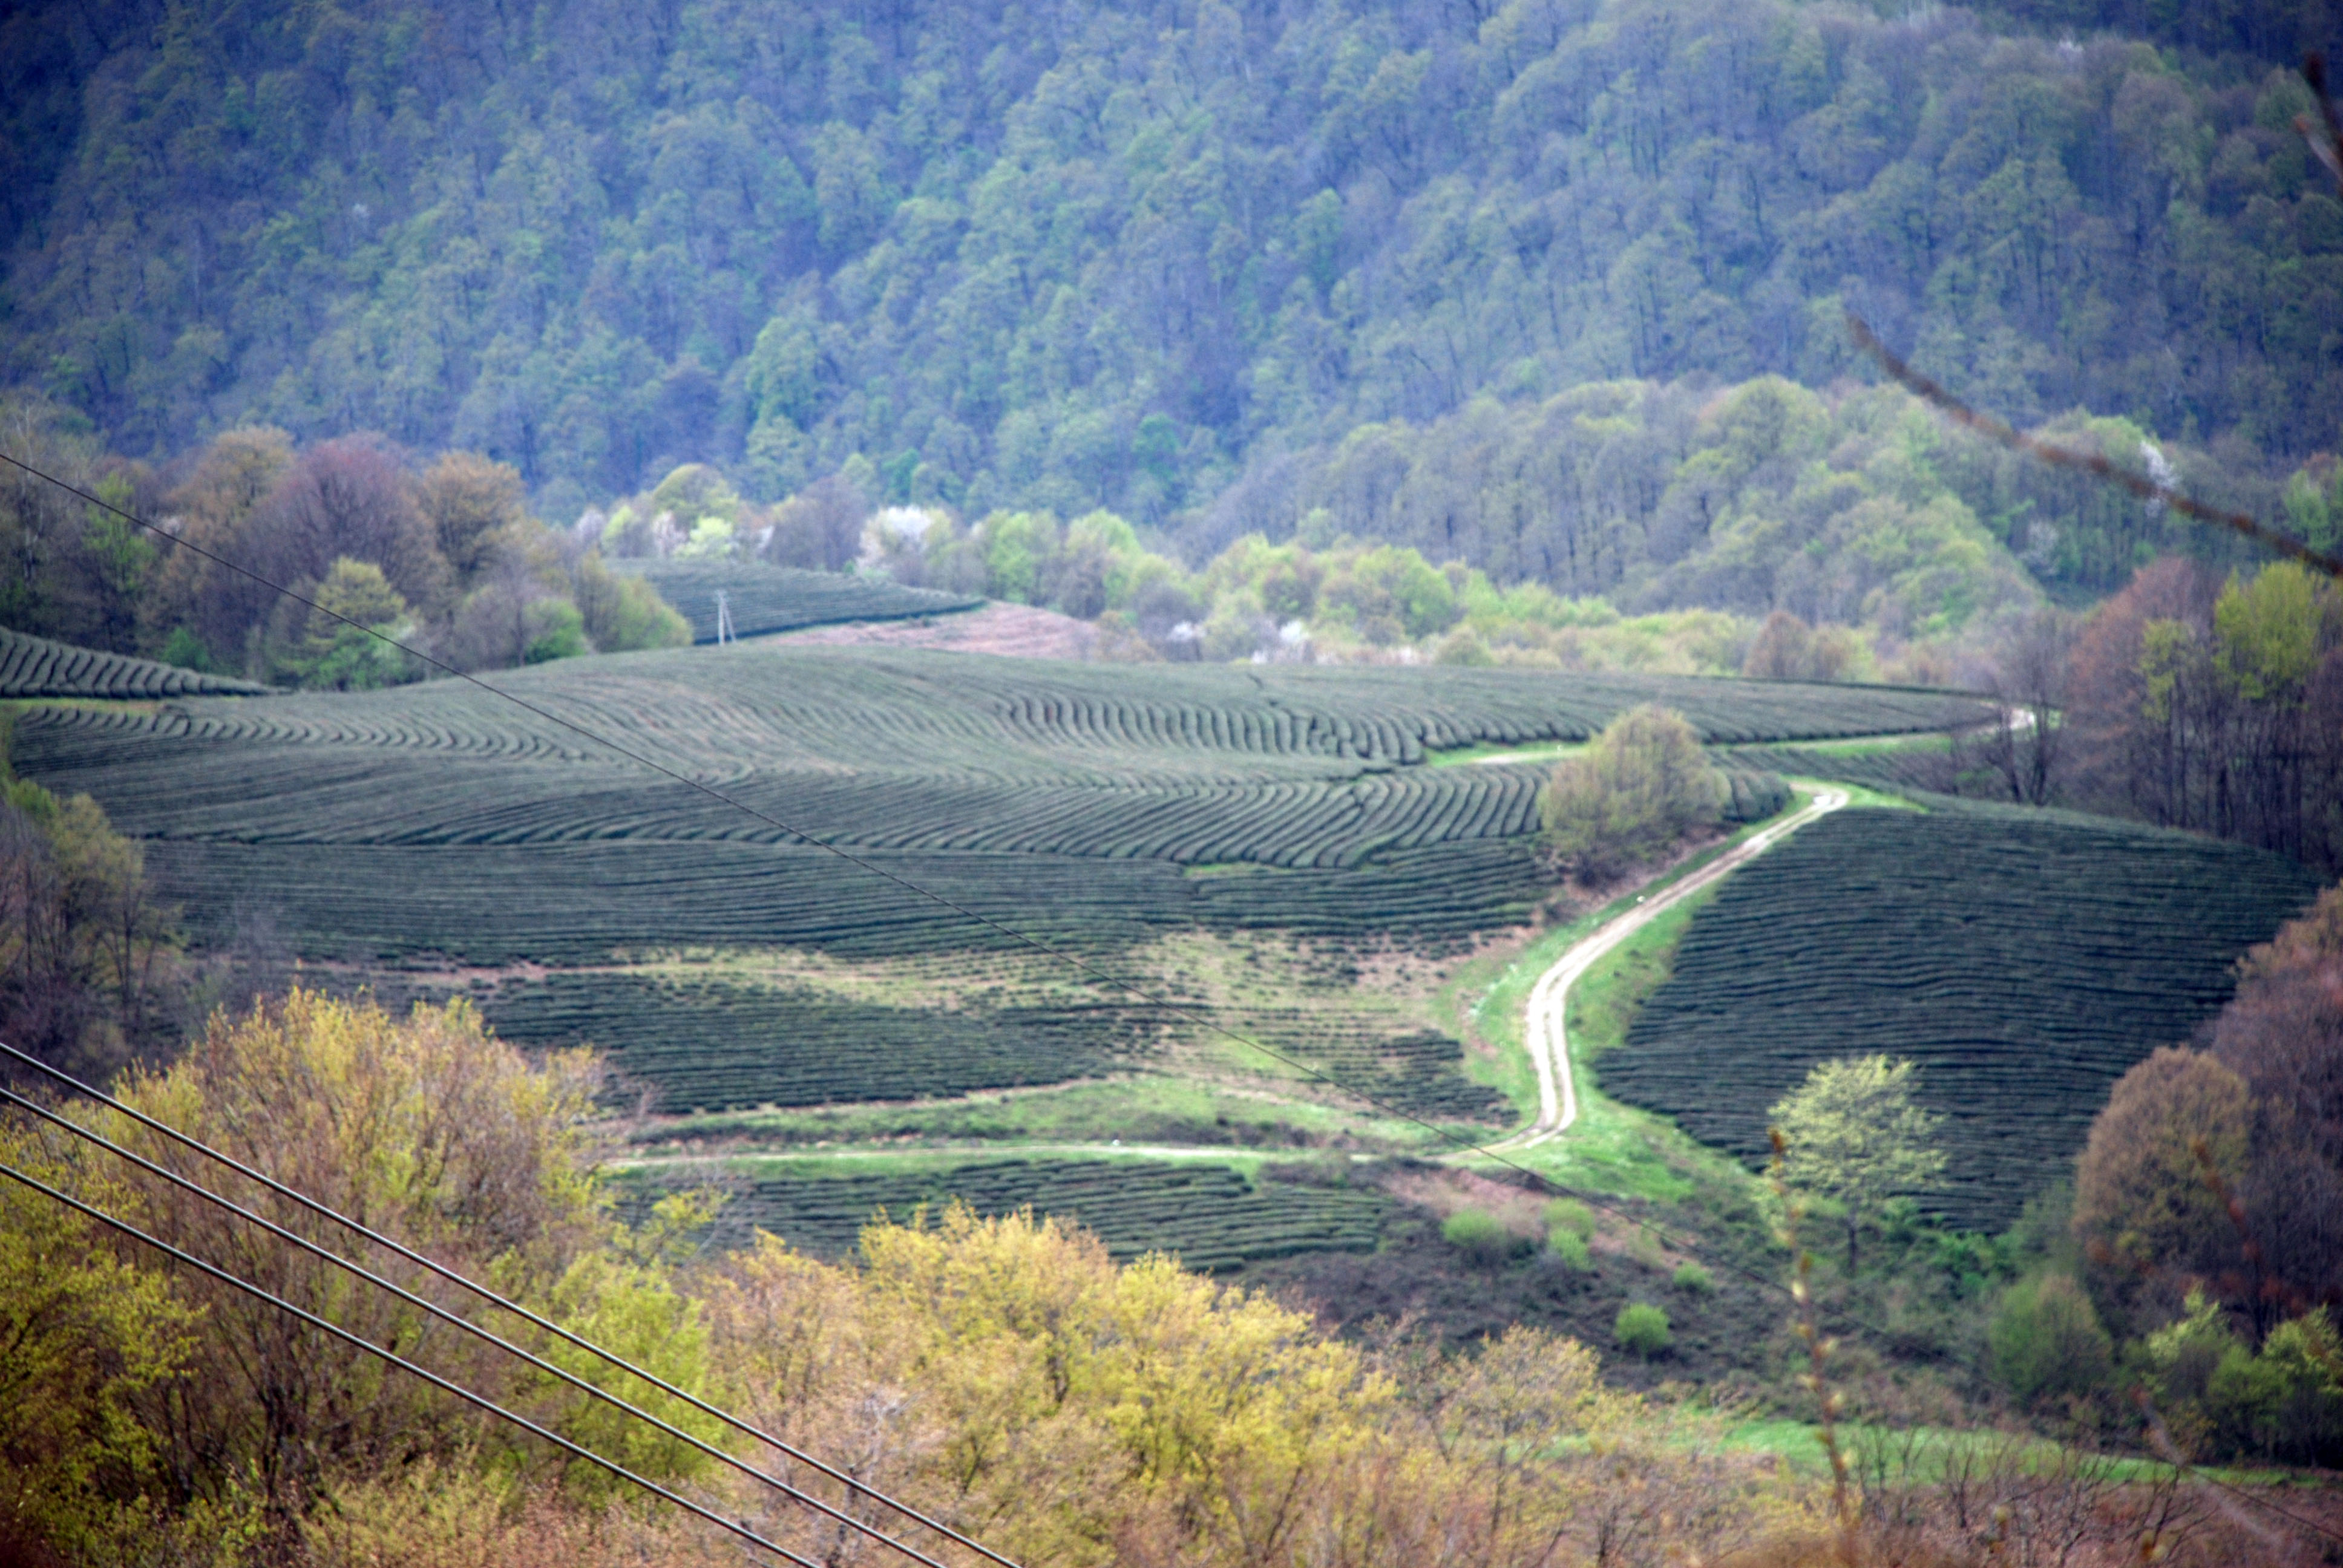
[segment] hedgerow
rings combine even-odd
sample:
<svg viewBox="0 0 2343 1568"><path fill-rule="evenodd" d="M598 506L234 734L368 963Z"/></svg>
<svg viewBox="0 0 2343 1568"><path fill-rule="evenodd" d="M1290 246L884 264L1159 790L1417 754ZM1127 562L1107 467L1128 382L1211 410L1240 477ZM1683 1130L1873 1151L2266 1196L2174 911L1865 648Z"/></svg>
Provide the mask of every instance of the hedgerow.
<svg viewBox="0 0 2343 1568"><path fill-rule="evenodd" d="M1255 1182L1222 1165L1007 1160L924 1171L859 1176L788 1175L741 1183L718 1215L710 1241L724 1246L745 1245L757 1228L772 1232L800 1251L832 1259L852 1251L864 1225L879 1211L903 1222L923 1206L933 1211L956 1197L988 1217L1026 1209L1071 1219L1098 1234L1119 1261L1153 1251L1175 1252L1191 1270L1224 1270L1252 1261L1311 1251L1372 1251L1393 1201L1379 1190L1271 1180ZM634 1190L633 1203L644 1204L661 1189L647 1181Z"/></svg>
<svg viewBox="0 0 2343 1568"><path fill-rule="evenodd" d="M194 696L258 695L270 689L252 682L219 677L155 661L73 646L0 628L0 699L79 698L122 699L156 699Z"/></svg>
<svg viewBox="0 0 2343 1568"><path fill-rule="evenodd" d="M1951 1161L1932 1205L1959 1224L1982 1228L2007 1223L2026 1199L2066 1171L2113 1081L2157 1046L2184 1040L2229 996L2234 960L2315 896L2318 879L2295 861L2189 835L2065 815L1954 809L1929 812L1847 810L1822 819L1735 875L1688 926L1669 979L1644 1002L1622 1047L1594 1063L1607 1092L1675 1115L1693 1135L1755 1160L1766 1151L1766 1111L1820 1060L1884 1051L1918 1063L1919 1101L1949 1118L1942 1141Z"/></svg>
<svg viewBox="0 0 2343 1568"><path fill-rule="evenodd" d="M973 609L985 602L980 598L903 587L883 578L805 570L723 558L613 558L607 563L615 571L643 578L691 623L694 642L711 643L718 638L718 591L725 594L735 636L750 637L827 624L900 619Z"/></svg>

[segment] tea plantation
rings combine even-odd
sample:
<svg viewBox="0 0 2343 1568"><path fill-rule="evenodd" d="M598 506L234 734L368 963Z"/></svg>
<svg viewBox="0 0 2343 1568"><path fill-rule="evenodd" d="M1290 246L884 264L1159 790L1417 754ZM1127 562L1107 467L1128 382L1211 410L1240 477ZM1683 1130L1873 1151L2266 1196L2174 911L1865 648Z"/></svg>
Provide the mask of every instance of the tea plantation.
<svg viewBox="0 0 2343 1568"><path fill-rule="evenodd" d="M826 839L880 847L1303 865L1344 863L1373 849L1520 834L1529 822L1537 766L1400 770L1434 748L1583 739L1619 709L1643 699L1668 702L1721 740L1763 734L1857 734L1935 728L1977 711L1963 699L1858 689L1461 670L1055 666L950 654L753 647L588 659L498 674L494 680L552 712L689 772ZM438 681L380 693L287 696L265 704L188 704L163 715L56 711L28 716L16 751L27 769L100 778L110 813L145 836L248 841L461 844L791 837L472 687Z"/></svg>
<svg viewBox="0 0 2343 1568"><path fill-rule="evenodd" d="M508 983L483 999L483 1014L499 1034L525 1044L614 1043L617 1070L655 1093L657 1110L674 1112L903 1099L1060 1081L1133 1066L1144 1060L1166 1020L1155 1010L1130 1005L944 1009L879 1006L796 991L722 983L679 984L641 975L588 972L553 973L538 981Z"/></svg>
<svg viewBox="0 0 2343 1568"><path fill-rule="evenodd" d="M26 699L65 698L147 700L195 696L260 695L271 689L255 683L210 675L166 664L65 644L0 628L0 698Z"/></svg>
<svg viewBox="0 0 2343 1568"><path fill-rule="evenodd" d="M203 940L226 940L238 908L267 908L304 957L361 962L588 965L646 949L800 946L855 958L1021 947L980 916L1064 946L1111 951L1181 929L1276 929L1327 938L1403 937L1436 945L1523 919L1545 889L1525 839L1468 842L1380 856L1353 867L1192 878L1165 860L1045 855L858 853L860 859L950 900L950 907L813 849L747 843L628 842L520 847L324 845L156 839L145 844L147 868L164 896L184 904L186 925Z"/></svg>
<svg viewBox="0 0 2343 1568"><path fill-rule="evenodd" d="M956 1198L987 1217L1025 1209L1072 1220L1097 1233L1118 1261L1157 1251L1175 1252L1190 1269L1225 1270L1255 1260L1327 1251L1372 1251L1393 1201L1377 1189L1264 1180L1255 1183L1228 1166L1210 1163L1148 1164L1088 1161L1004 1160L935 1171L862 1176L789 1175L745 1181L719 1214L711 1240L719 1246L742 1246L755 1229L769 1231L802 1251L830 1259L848 1253L876 1211L906 1221L924 1204L931 1212ZM639 1200L660 1189L647 1180L635 1188Z"/></svg>
<svg viewBox="0 0 2343 1568"><path fill-rule="evenodd" d="M96 795L122 829L153 842L149 862L199 923L242 900L282 903L281 924L311 956L382 958L436 951L478 962L579 960L644 943L776 943L902 951L994 940L954 912L807 848L800 834L841 846L987 913L1112 945L1171 925L1278 926L1332 935L1388 930L1455 935L1516 920L1538 892L1528 852L1540 768L1412 769L1429 749L1583 738L1625 705L1661 699L1721 739L1798 737L1935 728L1978 711L1957 697L1852 688L1451 669L1059 666L940 653L749 647L564 661L494 678L532 701L690 774L787 825L776 828L475 689L445 681L373 693L177 704L158 714L43 709L19 721L14 756L29 777Z"/></svg>
<svg viewBox="0 0 2343 1568"><path fill-rule="evenodd" d="M1946 1115L1947 1179L1926 1201L1963 1226L2000 1229L2028 1197L2066 1172L2114 1080L2158 1046L2182 1042L2228 998L2235 959L2311 900L2318 879L2295 862L2232 844L2101 819L1940 803L1932 813L1848 809L1815 823L1733 876L1686 930L1670 978L1647 999L1623 1044L1592 1064L1607 1093L1674 1115L1693 1135L1755 1160L1765 1151L1767 1109L1819 1060L1880 1051L1917 1062L1921 1100Z"/></svg>
<svg viewBox="0 0 2343 1568"><path fill-rule="evenodd" d="M639 970L571 970L451 986L426 976L376 975L376 988L387 1006L467 994L499 1035L528 1046L597 1045L621 1078L620 1100L648 1091L652 1110L674 1114L930 1098L1137 1071L1176 1070L1168 1050L1201 1045L1225 1056L1218 1025L1416 1115L1455 1121L1505 1121L1511 1112L1504 1096L1463 1076L1461 1042L1438 1031L1414 1028L1332 982L1310 986L1306 1006L1218 1005L1181 991L1175 977L1141 975L1154 993L1179 1000L1180 1013L1145 1006L1101 985L1094 1000L1061 983L1053 1000L1035 999L1029 974L1010 1000L953 995L967 982L965 963L950 963L901 981L902 1006L858 1000L807 986Z"/></svg>
<svg viewBox="0 0 2343 1568"><path fill-rule="evenodd" d="M717 593L724 593L737 636L746 638L840 622L896 620L976 608L984 602L981 598L899 586L887 578L786 568L758 562L698 559L621 558L609 562L614 569L644 578L690 622L695 642L714 643L719 636Z"/></svg>
<svg viewBox="0 0 2343 1568"><path fill-rule="evenodd" d="M89 791L144 849L148 869L200 943L227 940L242 910L265 910L302 957L414 980L451 966L551 970L478 993L497 1026L525 1041L592 1039L671 1111L919 1098L1131 1071L1165 1045L1162 1020L1139 1018L1114 994L950 1010L615 972L663 953L795 950L860 963L1017 948L1004 926L1107 959L1182 932L1262 933L1445 951L1524 920L1549 889L1534 854L1540 764L1422 768L1429 753L1462 746L1582 739L1632 703L1664 701L1721 742L1913 731L1972 720L1982 709L1957 696L1880 689L1450 668L1074 665L883 648L814 648L758 643L561 661L487 678L768 815L769 822L598 747L576 732L462 682L232 701L185 698L156 712L39 708L19 719L11 749L21 770L56 789ZM1447 1034L1320 1008L1236 1020L1302 1060L1421 1114L1473 1121L1503 1115L1503 1097L1470 1081Z"/></svg>

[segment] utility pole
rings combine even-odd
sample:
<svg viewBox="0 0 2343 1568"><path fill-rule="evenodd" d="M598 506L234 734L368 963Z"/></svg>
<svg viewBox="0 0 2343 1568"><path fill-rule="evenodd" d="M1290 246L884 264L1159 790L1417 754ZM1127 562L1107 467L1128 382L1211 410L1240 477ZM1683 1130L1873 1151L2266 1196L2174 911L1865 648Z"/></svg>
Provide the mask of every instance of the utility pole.
<svg viewBox="0 0 2343 1568"><path fill-rule="evenodd" d="M716 594L717 623L717 642L719 647L738 639L729 604L727 593L719 588Z"/></svg>

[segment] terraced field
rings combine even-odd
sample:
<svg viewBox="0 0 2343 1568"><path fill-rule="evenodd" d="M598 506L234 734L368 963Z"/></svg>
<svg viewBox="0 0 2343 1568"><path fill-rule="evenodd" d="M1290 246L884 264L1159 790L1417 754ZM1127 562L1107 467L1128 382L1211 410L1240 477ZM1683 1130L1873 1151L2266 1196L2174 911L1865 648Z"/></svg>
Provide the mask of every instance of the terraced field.
<svg viewBox="0 0 2343 1568"><path fill-rule="evenodd" d="M195 696L260 695L271 689L255 683L206 674L166 664L60 643L0 628L0 699L89 699L149 700Z"/></svg>
<svg viewBox="0 0 2343 1568"><path fill-rule="evenodd" d="M1932 1203L1962 1225L1999 1229L2026 1199L2066 1171L2115 1078L2157 1046L2184 1041L2230 994L2234 960L2307 904L2319 885L2310 871L2277 856L2187 835L2055 813L1957 808L1927 813L1847 809L1811 826L1730 879L1686 930L1671 977L1646 1000L1623 1044L1592 1064L1608 1094L1674 1115L1693 1135L1755 1160L1765 1152L1766 1110L1819 1060L1876 1051L1909 1057L1920 1065L1920 1099L1950 1117L1944 1141L1953 1163Z"/></svg>
<svg viewBox="0 0 2343 1568"><path fill-rule="evenodd" d="M1947 790L1955 781L1951 758L1942 742L1934 745L1908 744L1842 750L1815 747L1785 746L1745 746L1720 749L1717 759L1726 767L1765 769L1780 774L1851 783L1892 793Z"/></svg>
<svg viewBox="0 0 2343 1568"><path fill-rule="evenodd" d="M427 975L376 974L376 988L388 1006L467 995L500 1035L531 1046L597 1045L623 1078L622 1100L647 1091L656 1111L677 1114L928 1099L1120 1074L1177 1072L1202 1061L1236 1062L1243 1072L1281 1071L1280 1064L1232 1045L1217 1025L1420 1117L1500 1122L1511 1115L1503 1096L1463 1075L1462 1043L1348 984L1342 969L1288 960L1266 987L1274 1001L1203 994L1176 965L1122 958L1119 967L1181 1007L1178 1013L1139 1004L1110 986L1087 986L1038 957L1003 966L961 952L937 963L899 959L877 970L831 964L824 976L760 975L753 963L712 975L703 965L559 970L452 984ZM993 970L973 985L971 970Z"/></svg>
<svg viewBox="0 0 2343 1568"><path fill-rule="evenodd" d="M980 598L900 586L883 578L818 572L729 560L633 558L610 560L613 569L645 578L691 623L695 642L714 643L718 636L718 592L725 594L736 635L744 638L847 622L898 620L974 609L985 602Z"/></svg>
<svg viewBox="0 0 2343 1568"><path fill-rule="evenodd" d="M923 1204L934 1210L955 1196L988 1217L1025 1208L1073 1220L1097 1233L1119 1261L1153 1251L1175 1251L1191 1269L1229 1269L1256 1260L1328 1251L1372 1251L1393 1201L1374 1187L1324 1186L1272 1180L1252 1182L1228 1166L1209 1163L1147 1164L1087 1161L1008 1160L930 1171L861 1176L790 1175L745 1181L720 1212L712 1239L719 1246L744 1245L754 1229L769 1230L799 1250L829 1259L845 1255L877 1210L905 1220ZM638 1192L658 1191L658 1183L646 1181Z"/></svg>
<svg viewBox="0 0 2343 1568"><path fill-rule="evenodd" d="M685 985L639 974L561 973L499 988L484 999L483 1013L499 1034L526 1045L619 1041L614 1062L625 1075L657 1092L659 1110L674 1112L892 1100L1061 1081L1127 1068L1147 1060L1165 1023L1161 1014L1131 1005L921 1008L857 1004L814 993L715 982Z"/></svg>
<svg viewBox="0 0 2343 1568"><path fill-rule="evenodd" d="M184 699L159 712L37 709L18 721L12 753L28 777L96 796L118 827L144 840L148 868L201 940L225 938L237 909L267 909L305 958L425 970L454 965L603 970L681 951L812 950L858 961L1016 948L1003 925L1108 956L1183 932L1284 932L1341 943L1393 940L1436 951L1523 920L1547 890L1532 853L1542 764L1417 768L1430 751L1476 744L1582 739L1634 701L1664 700L1720 740L1801 738L1936 728L1977 711L1964 699L1909 691L1483 670L1089 667L903 650L749 645L566 661L491 678L550 713L603 733L768 816L769 822L599 748L565 727L458 682L236 702ZM551 979L490 998L492 1018L520 1039L552 1040L588 1032L679 1108L805 1104L822 1093L900 1099L1121 1071L1162 1043L1111 996L900 1020L841 1013L832 1000L719 987L688 994L608 975ZM1486 1117L1503 1102L1461 1074L1453 1040L1419 1029L1257 1019L1308 1059L1429 1115Z"/></svg>

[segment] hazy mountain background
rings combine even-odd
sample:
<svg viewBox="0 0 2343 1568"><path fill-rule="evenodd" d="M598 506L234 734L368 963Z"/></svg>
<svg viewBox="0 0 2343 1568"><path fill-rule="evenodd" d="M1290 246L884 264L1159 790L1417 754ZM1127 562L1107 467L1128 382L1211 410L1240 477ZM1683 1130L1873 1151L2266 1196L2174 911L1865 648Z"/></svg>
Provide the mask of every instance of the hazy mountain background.
<svg viewBox="0 0 2343 1568"><path fill-rule="evenodd" d="M1577 592L1700 602L1715 569L1660 578L1713 520L1696 495L1658 520L1719 388L1771 374L1818 389L1865 374L1841 327L1851 306L1958 390L2023 425L2086 410L2190 454L2191 478L2267 505L2289 470L2336 444L2343 381L2343 213L2289 126L2310 103L2291 65L2333 30L2323 5L2018 3L1988 10L1711 0L1514 0L1514 4L794 5L766 1L76 4L19 5L2 25L0 377L82 410L113 450L158 462L243 422L277 424L302 441L372 429L415 449L470 448L513 465L555 521L698 460L718 464L749 501L777 501L861 456L874 501L1120 513L1194 562L1254 528L1280 538L1319 506L1342 528ZM2053 591L2106 592L2168 539L2031 540L2048 503L1969 488L1963 503ZM1783 482L1823 455L1756 429L1746 464L1787 458Z"/></svg>

